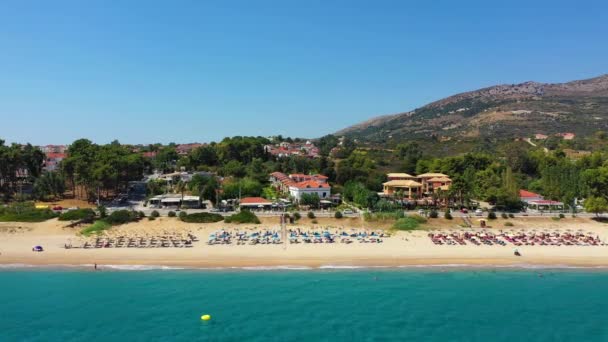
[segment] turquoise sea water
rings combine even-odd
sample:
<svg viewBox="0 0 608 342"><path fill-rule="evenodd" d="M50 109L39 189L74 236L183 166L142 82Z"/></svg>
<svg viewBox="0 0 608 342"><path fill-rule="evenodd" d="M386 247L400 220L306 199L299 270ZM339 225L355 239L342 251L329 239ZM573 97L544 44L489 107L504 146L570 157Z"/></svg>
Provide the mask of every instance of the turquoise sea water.
<svg viewBox="0 0 608 342"><path fill-rule="evenodd" d="M248 271L242 270L117 271L61 270L0 270L0 341L511 341L608 341L608 271L499 270L418 270L414 269L380 270L361 270ZM199 317L206 312L214 317L211 322L202 322Z"/></svg>

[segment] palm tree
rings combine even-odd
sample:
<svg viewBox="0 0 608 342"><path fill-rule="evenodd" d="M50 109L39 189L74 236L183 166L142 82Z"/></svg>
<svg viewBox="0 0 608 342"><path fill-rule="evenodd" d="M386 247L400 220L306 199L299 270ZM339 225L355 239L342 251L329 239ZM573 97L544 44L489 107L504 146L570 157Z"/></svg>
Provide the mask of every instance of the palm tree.
<svg viewBox="0 0 608 342"><path fill-rule="evenodd" d="M394 192L394 197L398 200L399 200L402 207L403 207L403 190L401 189L399 189Z"/></svg>
<svg viewBox="0 0 608 342"><path fill-rule="evenodd" d="M181 193L181 201L180 203L183 203L184 195L184 193L187 187L187 183L183 181L180 179L175 186L176 191L177 191ZM180 205L181 208L181 204Z"/></svg>

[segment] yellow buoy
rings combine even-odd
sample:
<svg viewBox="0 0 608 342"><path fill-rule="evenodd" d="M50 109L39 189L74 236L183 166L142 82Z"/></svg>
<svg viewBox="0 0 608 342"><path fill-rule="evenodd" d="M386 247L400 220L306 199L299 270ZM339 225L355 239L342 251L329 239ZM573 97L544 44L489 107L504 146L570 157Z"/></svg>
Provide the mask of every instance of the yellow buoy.
<svg viewBox="0 0 608 342"><path fill-rule="evenodd" d="M202 315L201 318L201 320L205 321L209 321L211 319L211 315L205 314L207 315Z"/></svg>

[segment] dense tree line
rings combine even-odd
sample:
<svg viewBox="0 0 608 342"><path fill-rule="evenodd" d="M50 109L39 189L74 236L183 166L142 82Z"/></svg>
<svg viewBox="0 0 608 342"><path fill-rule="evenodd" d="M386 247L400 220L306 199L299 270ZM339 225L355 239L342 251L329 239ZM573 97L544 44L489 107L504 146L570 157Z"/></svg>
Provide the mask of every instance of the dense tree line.
<svg viewBox="0 0 608 342"><path fill-rule="evenodd" d="M273 141L263 137L233 137L198 147L186 156L178 155L175 143L164 146L156 143L136 152L131 147L122 145L116 141L106 145L97 145L86 139L77 140L67 149L68 157L61 163L59 172L41 172L45 154L31 145L7 145L0 139L0 192L5 200L15 196L23 184L32 183L35 197L46 199L59 198L66 188L71 190L80 198L93 199L123 191L131 180L139 180L145 172L156 169L168 172L183 169L190 171L202 170L211 171L222 177L222 184L215 177L197 176L190 182L174 184L175 190L191 192L211 201L242 196L261 196L276 198L276 191L268 187L268 174L275 171L286 173L326 174L335 190L343 193L345 199L363 207L388 210L395 205L380 200L377 195L386 179L386 172L406 172L412 174L439 172L449 175L454 182L450 190L433 193L434 200L445 200L456 205L468 206L473 200L481 200L508 209L516 209L520 206L518 189L526 189L543 194L547 199L558 200L571 205L578 199L588 198L596 213L608 199L608 146L576 159L569 157L561 148L586 146L587 143L574 141L546 142L551 148L547 151L523 142L512 142L493 147L492 151L485 149L460 155L438 158L428 155L419 143L409 142L399 144L387 154L375 154L368 149L358 148L355 141L328 135L315 141L321 152L317 159L298 156L275 158L265 151L265 145L294 139L276 137ZM160 194L168 190L162 180L148 183L149 194ZM156 157L150 160L143 157L141 151L156 151ZM595 136L599 146L605 146L603 133ZM307 205L317 206L316 198L306 198Z"/></svg>
<svg viewBox="0 0 608 342"><path fill-rule="evenodd" d="M85 199L92 200L100 196L106 196L126 190L129 181L141 180L145 170L149 168L148 163L140 153L133 152L129 147L122 145L116 141L106 145L97 145L86 139L79 139L69 146L67 158L62 161L61 168L75 196Z"/></svg>
<svg viewBox="0 0 608 342"><path fill-rule="evenodd" d="M10 200L15 194L19 194L24 184L29 183L41 175L44 159L44 154L38 149L30 144L23 145L13 144L9 146L5 144L5 141L0 139L0 193L4 201Z"/></svg>

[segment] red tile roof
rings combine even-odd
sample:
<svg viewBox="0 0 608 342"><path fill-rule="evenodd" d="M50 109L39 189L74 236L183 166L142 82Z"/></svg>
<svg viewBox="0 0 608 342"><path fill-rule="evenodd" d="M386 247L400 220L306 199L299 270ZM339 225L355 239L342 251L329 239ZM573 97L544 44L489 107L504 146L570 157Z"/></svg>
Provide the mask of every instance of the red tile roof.
<svg viewBox="0 0 608 342"><path fill-rule="evenodd" d="M245 197L247 198L243 198L240 200L240 204L270 204L273 202L268 201L268 200L261 197Z"/></svg>
<svg viewBox="0 0 608 342"><path fill-rule="evenodd" d="M46 153L46 157L47 159L51 159L66 158L67 156L67 154L65 153Z"/></svg>
<svg viewBox="0 0 608 342"><path fill-rule="evenodd" d="M300 189L312 188L329 189L330 187L327 183L323 183L312 180L302 182L291 185L293 186Z"/></svg>
<svg viewBox="0 0 608 342"><path fill-rule="evenodd" d="M519 193L520 198L529 198L542 197L541 195L525 190L520 190Z"/></svg>

